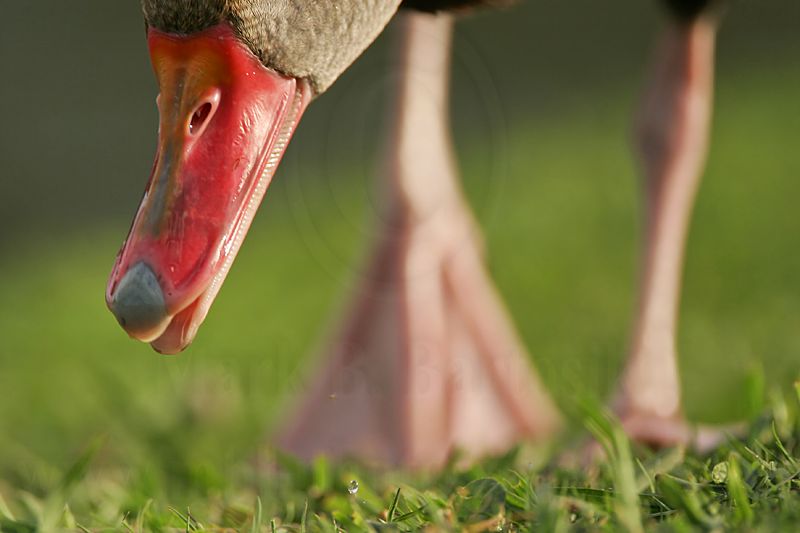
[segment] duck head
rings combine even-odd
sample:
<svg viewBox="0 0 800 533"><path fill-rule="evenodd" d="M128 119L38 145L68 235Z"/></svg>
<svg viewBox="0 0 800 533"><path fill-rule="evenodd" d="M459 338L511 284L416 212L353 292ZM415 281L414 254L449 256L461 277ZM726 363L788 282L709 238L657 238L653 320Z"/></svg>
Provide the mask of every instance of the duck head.
<svg viewBox="0 0 800 533"><path fill-rule="evenodd" d="M127 238L116 259L106 290L106 303L128 335L150 344L161 353L178 353L192 342L231 266L295 128L308 103L330 85L372 41L396 11L400 0L200 0L188 3L177 0L143 0L151 62L160 88L157 102L160 118L155 162L140 205Z"/></svg>

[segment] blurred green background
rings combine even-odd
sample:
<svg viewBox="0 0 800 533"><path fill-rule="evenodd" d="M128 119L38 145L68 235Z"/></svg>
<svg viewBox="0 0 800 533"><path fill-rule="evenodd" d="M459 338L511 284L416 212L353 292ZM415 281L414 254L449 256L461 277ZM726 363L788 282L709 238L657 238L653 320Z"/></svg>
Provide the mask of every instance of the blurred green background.
<svg viewBox="0 0 800 533"><path fill-rule="evenodd" d="M0 479L29 486L46 483L51 469L64 464L97 435L106 435L105 461L120 468L154 461L149 451L159 448L158 474L208 475L250 456L301 390L307 366L358 274L374 214L372 198L387 94L394 67L390 56L391 29L307 112L225 286L192 347L179 357L165 357L127 338L103 304L104 284L134 212L152 164L157 123L155 93L137 1L2 2L3 29L0 33L0 395ZM464 182L487 237L491 270L538 367L557 399L564 401L581 391L607 396L621 367L631 324L639 232L638 180L629 149L629 125L654 35L663 19L654 1L535 0L511 10L471 17L458 26L454 66L452 115ZM679 341L686 410L696 420L719 421L745 416L752 405L744 386L763 373L768 387L788 385L800 372L800 145L800 4L795 0L737 1L726 17L719 39L717 102L709 167L700 192L689 245Z"/></svg>

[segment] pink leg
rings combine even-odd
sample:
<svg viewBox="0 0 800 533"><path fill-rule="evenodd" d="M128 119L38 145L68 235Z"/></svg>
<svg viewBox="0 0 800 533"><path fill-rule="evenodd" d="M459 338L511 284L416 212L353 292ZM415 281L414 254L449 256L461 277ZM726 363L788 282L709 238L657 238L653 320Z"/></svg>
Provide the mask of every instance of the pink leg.
<svg viewBox="0 0 800 533"><path fill-rule="evenodd" d="M676 348L676 328L685 242L696 191L706 160L712 106L714 49L717 20L712 16L702 15L693 20L685 21L671 20L661 36L648 86L637 123L637 150L645 177L646 217L644 261L637 318L630 357L621 383L617 409L628 432L635 439L658 445L685 443L704 447L713 440L714 432L702 429L692 430L683 418Z"/></svg>
<svg viewBox="0 0 800 533"><path fill-rule="evenodd" d="M307 458L317 454L352 455L385 463L424 467L438 467L458 448L469 457L501 452L521 440L550 434L558 422L556 409L528 364L528 359L484 267L480 240L470 213L460 191L447 118L448 77L452 21L448 15L404 14L402 24L401 69L387 160L383 235L376 248L369 272L361 282L352 310L326 357L326 367L313 386L303 406L281 436L280 443L286 449Z"/></svg>

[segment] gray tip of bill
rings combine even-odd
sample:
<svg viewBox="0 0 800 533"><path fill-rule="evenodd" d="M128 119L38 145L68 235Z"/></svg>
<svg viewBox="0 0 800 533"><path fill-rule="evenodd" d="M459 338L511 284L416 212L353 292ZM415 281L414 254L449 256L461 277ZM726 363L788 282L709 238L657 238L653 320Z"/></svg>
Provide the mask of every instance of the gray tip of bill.
<svg viewBox="0 0 800 533"><path fill-rule="evenodd" d="M167 316L164 296L156 276L150 267L143 262L139 262L129 269L119 283L110 307L122 327L130 333L145 332L153 329L160 325Z"/></svg>

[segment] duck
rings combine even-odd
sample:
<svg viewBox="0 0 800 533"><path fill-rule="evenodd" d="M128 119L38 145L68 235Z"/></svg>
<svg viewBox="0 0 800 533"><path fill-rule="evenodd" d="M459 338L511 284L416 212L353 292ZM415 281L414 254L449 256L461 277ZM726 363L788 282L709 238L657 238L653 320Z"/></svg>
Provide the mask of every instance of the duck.
<svg viewBox="0 0 800 533"><path fill-rule="evenodd" d="M349 0L206 0L189 3L172 0L143 0L148 46L159 89L158 147L151 176L128 235L117 256L106 290L106 303L126 333L165 354L179 353L192 342L227 274L297 124L309 103L322 94L396 16L400 27L399 70L391 116L385 169L380 177L385 198L379 214L383 229L349 308L323 357L316 377L275 439L282 449L307 459L323 453L333 456L350 455L387 464L427 467L441 466L456 449L472 457L502 451L521 440L549 434L558 421L557 410L536 373L483 264L481 239L459 186L447 114L448 79L454 12L508 2Z"/></svg>
<svg viewBox="0 0 800 533"><path fill-rule="evenodd" d="M188 4L174 0L142 0L148 46L159 89L159 125L157 153L141 204L114 264L106 290L107 305L127 334L166 354L180 353L193 341L227 275L289 141L307 107L397 18L397 75L389 114L388 139L380 182L379 230L349 303L320 358L315 376L273 439L280 448L308 460L320 454L354 457L392 465L437 469L457 453L469 458L502 452L524 440L548 439L562 426L562 416L539 377L486 268L480 232L461 190L448 118L449 70L454 20L462 13L511 3L503 0L338 0L199 0ZM670 12L636 124L636 145L645 181L646 224L642 281L630 355L613 404L632 437L656 445L687 441L695 436L682 412L674 341L682 257L689 216L706 149L710 116L716 1L665 0Z"/></svg>

